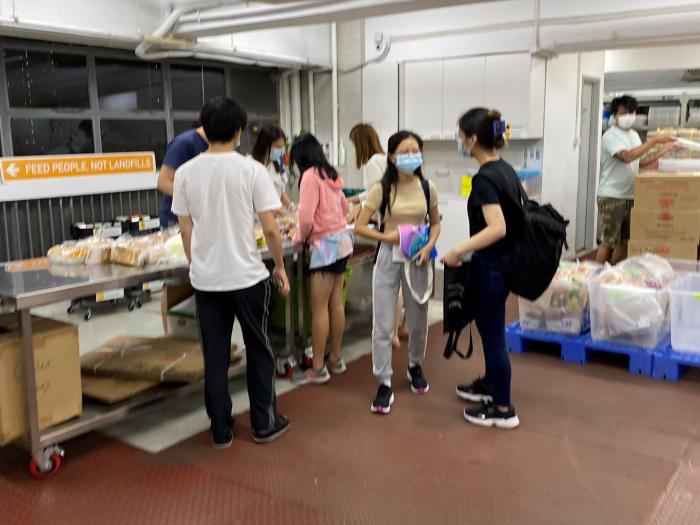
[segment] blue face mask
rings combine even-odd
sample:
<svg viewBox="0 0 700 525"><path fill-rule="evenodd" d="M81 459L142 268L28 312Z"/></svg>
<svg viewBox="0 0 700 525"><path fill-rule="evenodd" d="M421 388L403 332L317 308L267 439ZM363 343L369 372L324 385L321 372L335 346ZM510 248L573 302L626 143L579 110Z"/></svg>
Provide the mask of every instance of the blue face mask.
<svg viewBox="0 0 700 525"><path fill-rule="evenodd" d="M469 150L465 150L463 144L462 140L460 136L456 136L456 148L459 155L466 158L471 158L471 153Z"/></svg>
<svg viewBox="0 0 700 525"><path fill-rule="evenodd" d="M277 148L273 147L270 149L269 158L270 162L277 162L281 164L283 155L284 153L284 148Z"/></svg>
<svg viewBox="0 0 700 525"><path fill-rule="evenodd" d="M423 157L421 153L417 153L413 154L401 154L396 156L396 166L398 170L404 173L410 174L414 174L415 171L423 165Z"/></svg>

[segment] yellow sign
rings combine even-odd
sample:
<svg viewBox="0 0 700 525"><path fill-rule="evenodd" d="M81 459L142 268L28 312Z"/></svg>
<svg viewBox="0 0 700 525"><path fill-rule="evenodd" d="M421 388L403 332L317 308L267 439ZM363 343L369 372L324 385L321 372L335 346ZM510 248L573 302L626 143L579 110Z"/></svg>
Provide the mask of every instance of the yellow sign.
<svg viewBox="0 0 700 525"><path fill-rule="evenodd" d="M473 177L469 175L464 175L466 176L462 176L462 196L465 197L469 197L471 193L472 189L472 179Z"/></svg>
<svg viewBox="0 0 700 525"><path fill-rule="evenodd" d="M138 152L131 153L48 156L25 157L3 158L0 164L2 171L2 180L6 183L33 180L88 176L117 175L140 173L154 173L156 168L154 152Z"/></svg>

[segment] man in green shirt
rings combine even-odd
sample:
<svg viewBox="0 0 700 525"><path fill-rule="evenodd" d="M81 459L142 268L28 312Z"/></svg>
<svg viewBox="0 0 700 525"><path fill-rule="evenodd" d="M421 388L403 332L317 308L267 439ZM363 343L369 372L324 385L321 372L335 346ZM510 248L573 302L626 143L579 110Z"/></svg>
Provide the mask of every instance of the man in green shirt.
<svg viewBox="0 0 700 525"><path fill-rule="evenodd" d="M613 100L611 106L614 124L603 136L601 148L601 169L597 200L600 214L602 238L597 254L597 260L600 264L607 262L614 264L627 257L627 245L630 235L630 219L634 195L634 180L640 170L651 165L674 149L674 137L658 135L643 144L638 134L632 127L635 121L638 103L636 99L630 96L624 95ZM657 152L649 152L659 144L664 144Z"/></svg>

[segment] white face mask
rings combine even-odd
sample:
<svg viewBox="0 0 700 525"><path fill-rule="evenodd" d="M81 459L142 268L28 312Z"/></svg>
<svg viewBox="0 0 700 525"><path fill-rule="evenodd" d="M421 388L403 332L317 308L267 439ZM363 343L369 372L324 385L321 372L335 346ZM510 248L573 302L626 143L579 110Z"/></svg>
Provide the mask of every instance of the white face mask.
<svg viewBox="0 0 700 525"><path fill-rule="evenodd" d="M636 118L636 113L629 113L616 117L617 125L621 128L627 130L631 129L635 122Z"/></svg>

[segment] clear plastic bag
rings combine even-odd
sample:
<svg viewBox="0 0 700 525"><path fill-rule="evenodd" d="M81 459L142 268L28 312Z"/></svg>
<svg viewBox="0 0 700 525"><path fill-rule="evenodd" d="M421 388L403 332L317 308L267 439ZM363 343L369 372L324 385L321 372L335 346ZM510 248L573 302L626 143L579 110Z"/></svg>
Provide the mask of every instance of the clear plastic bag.
<svg viewBox="0 0 700 525"><path fill-rule="evenodd" d="M666 286L674 279L674 270L667 261L655 255L647 254L631 258L613 267L608 266L594 279L589 284L591 307L591 335L594 340L626 343L653 349L668 333L669 327L668 311L669 305L669 294Z"/></svg>

